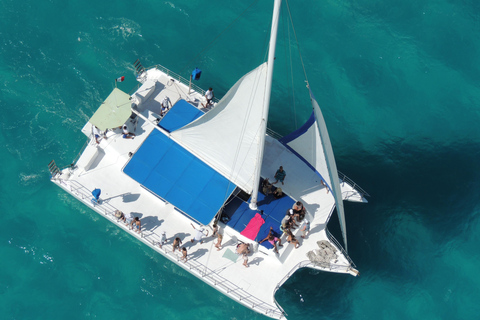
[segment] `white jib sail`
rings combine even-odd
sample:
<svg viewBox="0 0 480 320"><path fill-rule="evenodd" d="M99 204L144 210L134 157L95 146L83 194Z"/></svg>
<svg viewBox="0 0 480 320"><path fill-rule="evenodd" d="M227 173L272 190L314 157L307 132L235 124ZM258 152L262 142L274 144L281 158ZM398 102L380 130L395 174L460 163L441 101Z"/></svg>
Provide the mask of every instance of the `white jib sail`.
<svg viewBox="0 0 480 320"><path fill-rule="evenodd" d="M325 158L326 165L331 184L331 190L335 200L338 215L340 223L341 230L346 251L348 252L346 228L345 216L344 211L342 195L338 175L336 164L331 144L325 122L319 106L310 89L310 95L315 115L316 125L318 129L319 135Z"/></svg>
<svg viewBox="0 0 480 320"><path fill-rule="evenodd" d="M331 191L335 201L339 218L343 238L345 245L345 249L347 249L347 244L346 227L342 197L337 170L332 148L325 122L322 114L317 102L310 90L311 99L314 112L313 118L309 119L305 125L297 131L293 138L289 137L284 142L297 153L318 172L325 181Z"/></svg>
<svg viewBox="0 0 480 320"><path fill-rule="evenodd" d="M267 70L267 65L264 63L240 79L227 93L213 109L195 121L170 134L174 140L246 192L251 193L253 188L255 167L259 151L260 131L263 112Z"/></svg>

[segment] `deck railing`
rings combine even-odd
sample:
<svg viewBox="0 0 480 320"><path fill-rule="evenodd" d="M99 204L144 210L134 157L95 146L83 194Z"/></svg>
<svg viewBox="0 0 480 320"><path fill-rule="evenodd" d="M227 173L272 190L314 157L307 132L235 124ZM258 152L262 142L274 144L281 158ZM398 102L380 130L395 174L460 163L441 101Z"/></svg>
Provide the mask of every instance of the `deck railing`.
<svg viewBox="0 0 480 320"><path fill-rule="evenodd" d="M173 72L167 68L161 65L158 64L151 67L147 68L147 73L149 71L148 70L154 68L161 71L173 79L178 81L186 86L191 88L196 92L202 95L203 97L205 94L205 90L204 90L193 83L194 82L190 83L190 80L187 79ZM218 98L214 97L214 102L219 102Z"/></svg>
<svg viewBox="0 0 480 320"><path fill-rule="evenodd" d="M328 239L332 242L340 249L342 253L351 265L356 268L356 266L348 254L340 244L337 240L330 232L327 227L326 229L325 227L326 234Z"/></svg>
<svg viewBox="0 0 480 320"><path fill-rule="evenodd" d="M352 180L346 176L346 175L339 171L337 171L338 173L339 178L343 184L344 183L347 182L352 188L358 191L363 197L367 196L370 197L370 195L359 186Z"/></svg>
<svg viewBox="0 0 480 320"><path fill-rule="evenodd" d="M160 236L153 232L147 230L143 230L138 234L131 227L126 225L119 219L115 215L116 208L109 203L108 199L101 201L97 204L93 204L91 200L93 197L90 190L85 187L78 182L73 180L66 182L60 179L56 179L64 188L68 190L80 200L100 213L106 218L115 223L121 228L125 229L144 242L149 244L152 248L172 261L181 262L182 255L179 252L174 254L172 244L165 244L160 249L159 244L161 240ZM235 284L224 278L205 265L193 259L186 262L176 264L181 267L189 270L196 276L203 279L209 284L218 290L235 297L244 305L268 316L280 319L285 316L282 308L277 304L278 310L271 305L253 296Z"/></svg>

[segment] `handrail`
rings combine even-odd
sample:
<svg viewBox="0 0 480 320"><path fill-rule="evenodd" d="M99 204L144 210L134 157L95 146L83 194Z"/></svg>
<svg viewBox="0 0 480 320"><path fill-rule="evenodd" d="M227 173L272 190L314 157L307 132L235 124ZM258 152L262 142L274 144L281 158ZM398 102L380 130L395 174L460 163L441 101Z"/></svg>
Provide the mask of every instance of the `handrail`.
<svg viewBox="0 0 480 320"><path fill-rule="evenodd" d="M327 237L327 238L337 246L348 261L348 262L356 268L356 266L352 260L344 249L336 239L330 232L326 226L325 230Z"/></svg>
<svg viewBox="0 0 480 320"><path fill-rule="evenodd" d="M190 85L190 81L179 75L173 72L167 68L159 64L157 64L151 67L147 68L146 68L148 73L148 70L154 68L161 71L170 77L189 87ZM205 94L205 90L204 90L193 83L191 83L191 87L195 92L200 93L203 97ZM215 102L219 102L218 98L214 97L213 101Z"/></svg>
<svg viewBox="0 0 480 320"><path fill-rule="evenodd" d="M277 140L281 139L282 137L282 135L278 133L267 127L266 131L268 135L272 137Z"/></svg>
<svg viewBox="0 0 480 320"><path fill-rule="evenodd" d="M279 310L250 294L235 284L219 275L213 270L195 260L189 260L183 264L178 264L181 268L187 267L200 278L207 279L209 284L231 295L235 295L240 302L245 305L258 310L267 315L281 319L285 314L282 308L276 303ZM181 256L173 252L173 246L165 244L161 248L157 246L161 240L160 236L153 232L144 229L140 234L140 238L152 245L154 249L172 261L180 261ZM106 201L102 201L94 206L95 210L104 214L104 216L124 229L127 227L115 215L116 208ZM79 199L90 206L92 196L89 190L80 183L73 180L69 180L71 193ZM58 181L66 190L69 186L61 179L53 179ZM128 231L138 236L129 226Z"/></svg>
<svg viewBox="0 0 480 320"><path fill-rule="evenodd" d="M351 179L346 176L346 175L339 171L337 171L338 173L339 178L342 182L343 183L347 182L351 187L359 192L361 196L366 196L370 197L370 195L359 186Z"/></svg>

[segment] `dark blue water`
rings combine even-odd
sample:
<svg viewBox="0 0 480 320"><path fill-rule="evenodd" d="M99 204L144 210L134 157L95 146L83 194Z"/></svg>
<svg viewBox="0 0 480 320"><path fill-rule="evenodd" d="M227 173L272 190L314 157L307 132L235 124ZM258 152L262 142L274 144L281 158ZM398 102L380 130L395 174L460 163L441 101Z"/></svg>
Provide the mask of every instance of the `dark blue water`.
<svg viewBox="0 0 480 320"><path fill-rule="evenodd" d="M301 269L277 292L277 299L292 319L476 319L479 313L480 225L479 221L480 165L480 89L480 4L476 1L305 1L292 4L291 11L309 82L324 113L339 168L371 194L368 205L346 203L349 252L361 274L360 278ZM117 77L127 76L120 88L128 92L135 84L133 62L139 57L146 67L158 63L186 77L195 66L203 70L200 87L214 87L217 96L222 96L237 79L263 61L272 5L268 0L259 2L214 42L210 42L250 5L240 1L119 1L112 3L97 1L4 1L0 15L0 139L3 150L0 165L2 223L0 227L0 309L4 319L193 319L264 319L255 313L230 300L125 234L50 183L47 165L54 158L60 166L70 164L86 139L79 131L111 90ZM290 69L289 62L300 65L292 30L284 23L288 15L282 15L269 126L284 135L307 120L310 110L301 68ZM334 231L339 227L334 218L329 226Z"/></svg>

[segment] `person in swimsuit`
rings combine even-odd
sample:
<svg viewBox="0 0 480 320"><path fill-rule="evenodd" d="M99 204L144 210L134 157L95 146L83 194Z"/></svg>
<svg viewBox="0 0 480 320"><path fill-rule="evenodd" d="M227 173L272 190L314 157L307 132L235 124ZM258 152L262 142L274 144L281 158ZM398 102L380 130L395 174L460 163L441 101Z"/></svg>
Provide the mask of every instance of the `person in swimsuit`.
<svg viewBox="0 0 480 320"><path fill-rule="evenodd" d="M273 227L270 227L269 233L268 233L267 237L259 242L259 243L263 243L263 242L268 240L268 242L269 242L273 245L274 249L275 252L278 253L278 249L276 244L278 240L278 245L279 247L283 247L283 245L281 243L281 239L280 239L273 234Z"/></svg>
<svg viewBox="0 0 480 320"><path fill-rule="evenodd" d="M141 233L141 222L139 218L137 217L136 217L131 221L130 225L134 228L136 228L136 232Z"/></svg>
<svg viewBox="0 0 480 320"><path fill-rule="evenodd" d="M171 252L175 252L175 251L177 248L180 252L180 245L182 245L182 242L180 238L178 237L177 236L174 240L173 245L173 251Z"/></svg>
<svg viewBox="0 0 480 320"><path fill-rule="evenodd" d="M216 242L215 246L217 249L217 251L220 251L221 249L221 244L223 239L223 235L219 232L217 232L217 244Z"/></svg>
<svg viewBox="0 0 480 320"><path fill-rule="evenodd" d="M188 259L187 256L187 249L184 247L182 247L182 255L181 260L184 260L185 264L186 263Z"/></svg>
<svg viewBox="0 0 480 320"><path fill-rule="evenodd" d="M300 246L299 241L298 241L290 230L289 230L286 232L287 236L287 242L293 244L294 244L296 249Z"/></svg>
<svg viewBox="0 0 480 320"><path fill-rule="evenodd" d="M249 246L249 244L245 243L241 243L237 245L237 249L236 250L237 254L241 255L250 253Z"/></svg>

